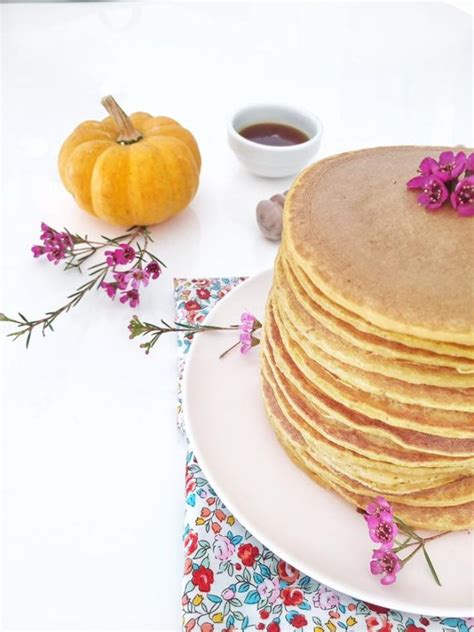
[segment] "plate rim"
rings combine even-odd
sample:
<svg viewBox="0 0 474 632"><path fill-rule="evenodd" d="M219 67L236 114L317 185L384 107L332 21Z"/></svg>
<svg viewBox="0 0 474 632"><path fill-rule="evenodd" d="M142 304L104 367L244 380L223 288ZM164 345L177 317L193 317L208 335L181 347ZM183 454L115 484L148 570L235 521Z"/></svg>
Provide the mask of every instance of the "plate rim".
<svg viewBox="0 0 474 632"><path fill-rule="evenodd" d="M194 354L196 355L196 345L192 344L185 358L182 380L182 406L185 431L191 447L197 459L211 486L223 503L232 513L243 527L261 543L280 558L293 565L291 552L284 551L268 537L252 524L252 520L247 518L244 511L239 508L235 512L235 505L214 477L211 465L209 467L205 456L199 445L187 412L190 408L189 397L191 378ZM376 598L377 605L410 614L447 618L451 617L462 618L474 618L474 603L471 609L460 614L460 610L455 607L435 610L430 607L423 608L423 612L416 611L409 607L407 608L399 598L391 596L387 592L387 599L382 603L377 603L380 598ZM344 581L329 579L324 571L316 577L313 569L309 569L305 564L298 561L294 566L302 573L332 589L366 603L374 603L374 597L363 589L354 591L352 586L347 586ZM206 315L201 324L205 324L212 319L216 307L225 303L232 301L236 291L241 291L248 282L255 283L267 276L273 277L274 269L270 267L248 277L230 291L213 306ZM470 532L471 538L474 532Z"/></svg>

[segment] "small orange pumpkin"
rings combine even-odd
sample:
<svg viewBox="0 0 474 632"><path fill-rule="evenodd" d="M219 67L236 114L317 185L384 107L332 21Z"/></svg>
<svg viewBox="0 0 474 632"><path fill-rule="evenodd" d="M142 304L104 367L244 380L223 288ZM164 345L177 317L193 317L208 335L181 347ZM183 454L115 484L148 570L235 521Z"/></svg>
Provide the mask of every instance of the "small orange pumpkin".
<svg viewBox="0 0 474 632"><path fill-rule="evenodd" d="M186 207L192 200L198 189L201 160L199 149L193 135L173 119L139 112L128 117L113 98L109 96L102 99L102 103L110 115L102 121L85 121L76 128L63 144L59 156L59 173L66 188L74 197L80 207L109 223L124 226L157 224L164 221Z"/></svg>

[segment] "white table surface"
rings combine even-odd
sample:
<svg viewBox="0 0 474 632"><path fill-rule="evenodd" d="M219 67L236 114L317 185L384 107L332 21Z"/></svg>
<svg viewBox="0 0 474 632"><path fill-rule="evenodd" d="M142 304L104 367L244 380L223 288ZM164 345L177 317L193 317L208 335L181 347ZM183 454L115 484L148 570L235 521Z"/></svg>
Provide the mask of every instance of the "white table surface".
<svg viewBox="0 0 474 632"><path fill-rule="evenodd" d="M472 37L468 15L442 4L292 4L91 4L5 5L1 6L3 59L2 104L3 141L2 238L2 311L36 316L59 304L80 278L31 258L29 246L38 240L40 221L95 235L114 231L78 210L58 179L56 159L62 141L82 119L104 117L99 98L111 92L128 112L139 110L175 117L195 133L203 154L201 189L188 211L154 231L157 254L169 264L167 275L145 292L138 313L149 320L173 316L172 276L249 275L271 265L277 248L259 235L253 215L257 201L288 186L290 180L268 181L245 173L227 147L225 129L228 113L249 101L285 101L306 106L320 116L326 126L321 156L353 148L387 144L472 144ZM27 353L21 343L3 343L3 628L79 629L84 628L179 630L182 553L184 442L175 426L176 396L175 339L163 338L155 352L147 358L127 336L128 310L98 293L57 323L55 334L34 338Z"/></svg>

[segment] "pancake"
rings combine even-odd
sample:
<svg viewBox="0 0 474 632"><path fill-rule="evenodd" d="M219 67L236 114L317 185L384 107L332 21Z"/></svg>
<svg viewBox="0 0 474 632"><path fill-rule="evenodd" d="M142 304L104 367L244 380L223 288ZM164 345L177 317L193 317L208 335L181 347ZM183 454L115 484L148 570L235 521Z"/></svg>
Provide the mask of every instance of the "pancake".
<svg viewBox="0 0 474 632"><path fill-rule="evenodd" d="M465 441L467 455L459 460L458 455L449 454L440 454L417 450L416 445L401 445L385 434L375 431L366 431L372 420L367 420L359 426L347 423L343 416L334 413L330 406L318 405L303 398L300 392L285 383L284 376L272 363L272 351L262 345L262 356L261 360L262 372L267 382L271 384L276 398L287 419L294 418L292 424L296 427L303 422L310 428L321 434L328 440L375 460L379 459L402 466L448 467L452 464L455 470L471 469L473 465L472 448L469 452L472 441ZM429 435L423 435L427 446L435 443ZM450 447L456 440L452 440L445 444Z"/></svg>
<svg viewBox="0 0 474 632"><path fill-rule="evenodd" d="M293 316L302 330L309 329L315 321L321 323L327 329L351 344L364 350L390 359L394 358L401 361L426 365L430 367L451 367L459 373L474 373L474 360L453 355L445 355L409 346L368 333L362 331L351 324L335 317L314 300L314 293L310 294L306 293L302 286L285 260L284 254L281 250L275 264L275 278L279 285L283 285L293 305L298 302L299 309L295 309Z"/></svg>
<svg viewBox="0 0 474 632"><path fill-rule="evenodd" d="M392 432L398 432L401 428L406 430L407 443L413 431L440 439L444 437L466 439L471 441L474 437L474 419L472 414L462 412L456 413L399 404L387 398L368 395L345 386L327 371L321 371L317 382L311 382L302 370L293 360L285 349L269 303L266 311L264 336L262 342L266 342L272 351L274 365L285 375L285 380L299 390L304 398L317 404L324 400L329 407L333 401L337 410L346 411L353 421L358 419L357 412L361 419L368 419L383 422ZM379 423L375 431L380 433L383 425ZM428 450L433 449L430 443Z"/></svg>
<svg viewBox="0 0 474 632"><path fill-rule="evenodd" d="M474 388L474 373L460 372L448 367L434 367L418 363L414 361L410 362L386 357L353 345L324 326L320 321L310 317L301 307L291 290L283 281L276 265L274 297L278 293L277 301L289 333L305 351L309 357L318 359L318 354L316 346L327 354L344 363L368 371L414 384L459 388Z"/></svg>
<svg viewBox="0 0 474 632"><path fill-rule="evenodd" d="M406 490L395 493L385 492L385 496L388 500L414 506L453 506L457 504L463 504L474 500L474 477L468 474L453 478L448 482L443 481L437 485L432 485L420 491ZM314 447L304 430L296 429L300 440L312 462L311 469L350 491L374 497L381 493L380 489L366 486L324 464L319 455L314 457ZM269 413L274 419L274 423L281 427L282 432L288 432L295 437L295 427L288 419L286 415L281 409L272 384L267 379L264 371L262 375L263 385L263 391Z"/></svg>
<svg viewBox="0 0 474 632"><path fill-rule="evenodd" d="M463 345L441 341L434 342L429 340L397 332L388 331L376 326L369 322L364 320L356 314L335 303L322 293L304 271L299 268L293 261L289 262L291 258L286 253L283 243L280 250L285 263L289 267L308 296L316 303L341 320L351 325L356 329L390 342L395 342L419 350L425 350L434 354L440 354L474 360L474 345Z"/></svg>
<svg viewBox="0 0 474 632"><path fill-rule="evenodd" d="M449 205L433 214L418 206L416 192L406 190L406 181L414 176L422 157L439 153L443 148L391 147L336 155L308 168L296 180L286 198L282 239L262 329L260 357L262 392L268 418L288 456L316 482L354 506L363 507L380 494L391 503L395 513L414 528L456 530L474 526L474 278L470 273L474 252L474 219L459 217Z"/></svg>
<svg viewBox="0 0 474 632"><path fill-rule="evenodd" d="M262 387L267 413L280 442L290 457L300 469L304 470L313 480L326 489L333 491L356 507L365 508L377 494L357 493L343 486L329 477L322 466L307 452L302 435L275 413L272 389L263 381ZM458 482L452 486L446 485L445 499L442 491L441 505L411 505L391 500L392 506L396 515L414 528L428 529L438 531L450 531L466 529L471 526L474 509L474 501L470 501L457 504L449 505L453 498L453 487L458 490L460 499L470 496L470 492L465 490L466 482ZM444 507L446 511L440 511L440 507ZM469 480L467 486L468 490L470 486ZM411 494L412 499L416 494Z"/></svg>
<svg viewBox="0 0 474 632"><path fill-rule="evenodd" d="M341 386L380 398L390 399L393 403L408 405L415 405L424 409L441 409L452 412L464 412L469 414L471 425L474 408L474 395L471 389L445 389L420 385L414 385L356 368L339 361L317 347L312 348L312 356L307 355L298 343L289 334L277 309L273 308L273 316L278 328L285 348L289 355L310 381L319 383L321 373L330 374Z"/></svg>
<svg viewBox="0 0 474 632"><path fill-rule="evenodd" d="M416 194L406 189L406 182L415 175L419 163L425 156L439 153L447 147L386 147L345 153L308 167L296 180L289 192L285 203L283 241L292 258L308 275L328 298L380 328L429 340L474 346L474 286L472 278L466 271L471 269L474 244L474 222L461 218L447 205L436 213L429 213L419 208Z"/></svg>

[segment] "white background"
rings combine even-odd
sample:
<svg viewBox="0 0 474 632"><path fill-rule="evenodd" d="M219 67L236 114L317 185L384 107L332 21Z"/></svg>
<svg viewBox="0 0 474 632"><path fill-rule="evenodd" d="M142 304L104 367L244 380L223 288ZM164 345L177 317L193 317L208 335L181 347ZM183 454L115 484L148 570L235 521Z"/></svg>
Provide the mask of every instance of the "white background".
<svg viewBox="0 0 474 632"><path fill-rule="evenodd" d="M307 107L320 116L326 128L321 156L352 148L388 144L472 144L472 38L469 16L444 4L128 4L2 5L2 161L2 286L1 310L10 315L19 309L33 318L58 305L80 281L77 275L32 259L28 248L38 240L40 220L94 236L115 231L79 211L60 183L55 162L62 141L81 120L104 117L99 98L111 92L128 112L139 110L172 116L193 131L202 149L203 167L200 191L188 211L154 231L156 252L168 265L167 275L145 292L139 314L150 321L173 316L172 276L249 275L271 265L277 248L260 237L253 217L256 202L287 187L290 180L270 181L245 174L226 145L225 125L232 110L251 101L284 101ZM166 337L148 358L126 336L130 309L109 302L105 295L96 294L58 322L55 334L34 338L27 353L20 342L3 344L3 628L114 628L179 629L185 443L175 427L176 396L175 339Z"/></svg>

